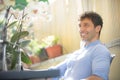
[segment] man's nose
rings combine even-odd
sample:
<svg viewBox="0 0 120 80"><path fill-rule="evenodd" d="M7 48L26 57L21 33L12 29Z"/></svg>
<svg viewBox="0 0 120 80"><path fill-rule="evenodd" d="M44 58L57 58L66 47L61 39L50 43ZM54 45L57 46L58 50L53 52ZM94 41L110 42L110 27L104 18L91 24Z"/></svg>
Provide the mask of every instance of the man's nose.
<svg viewBox="0 0 120 80"><path fill-rule="evenodd" d="M86 29L82 26L80 27L79 28L79 32L84 32L85 30Z"/></svg>

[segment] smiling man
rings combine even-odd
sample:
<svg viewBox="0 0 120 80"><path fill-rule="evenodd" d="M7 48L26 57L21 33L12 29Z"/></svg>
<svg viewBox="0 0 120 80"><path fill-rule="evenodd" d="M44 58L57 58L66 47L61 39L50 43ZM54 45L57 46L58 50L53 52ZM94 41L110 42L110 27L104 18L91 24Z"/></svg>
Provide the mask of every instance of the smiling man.
<svg viewBox="0 0 120 80"><path fill-rule="evenodd" d="M101 30L103 25L103 23L102 19L100 15L94 12L86 12L80 16L79 22L80 36L83 43L84 41L84 45L78 50L77 50L70 55L72 56L68 56L68 58L63 62L51 69L59 69L60 71L60 77L56 78L53 78L53 80L108 80L108 77L110 65L110 61L111 59L109 50L101 43L99 39Z"/></svg>

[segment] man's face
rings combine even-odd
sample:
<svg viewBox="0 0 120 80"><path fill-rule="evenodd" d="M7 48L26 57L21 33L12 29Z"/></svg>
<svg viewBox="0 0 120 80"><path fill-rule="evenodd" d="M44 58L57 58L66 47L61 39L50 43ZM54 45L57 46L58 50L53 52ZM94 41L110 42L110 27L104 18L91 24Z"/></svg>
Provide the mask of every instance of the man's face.
<svg viewBox="0 0 120 80"><path fill-rule="evenodd" d="M82 20L82 22L81 20L79 25L80 31L80 35L82 40L89 42L90 42L94 41L98 39L99 31L100 31L100 27L99 26L95 27L94 26L94 25L90 19L86 18Z"/></svg>

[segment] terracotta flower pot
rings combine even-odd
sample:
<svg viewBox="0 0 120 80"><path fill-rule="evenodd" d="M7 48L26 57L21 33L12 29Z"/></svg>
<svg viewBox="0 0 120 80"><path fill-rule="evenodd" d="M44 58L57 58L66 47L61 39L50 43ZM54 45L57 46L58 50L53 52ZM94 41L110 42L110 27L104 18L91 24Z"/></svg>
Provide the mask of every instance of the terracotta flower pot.
<svg viewBox="0 0 120 80"><path fill-rule="evenodd" d="M59 57L58 56L62 55L62 46L60 45L53 45L55 46L47 47L46 49L49 60L51 58Z"/></svg>
<svg viewBox="0 0 120 80"><path fill-rule="evenodd" d="M30 56L30 58L32 62L32 64L39 63L40 61L40 60L39 56L37 56L33 55L35 56Z"/></svg>

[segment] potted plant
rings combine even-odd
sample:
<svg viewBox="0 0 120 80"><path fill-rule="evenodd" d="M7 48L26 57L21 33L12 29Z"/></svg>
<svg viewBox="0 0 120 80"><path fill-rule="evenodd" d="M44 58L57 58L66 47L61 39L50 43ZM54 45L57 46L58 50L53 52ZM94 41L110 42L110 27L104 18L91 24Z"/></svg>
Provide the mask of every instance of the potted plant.
<svg viewBox="0 0 120 80"><path fill-rule="evenodd" d="M39 63L40 62L48 59L48 56L46 51L45 48L46 45L42 43L41 44L36 40L38 39L34 39L33 41L32 39L27 48L31 53L30 56L29 56L32 62L32 64Z"/></svg>
<svg viewBox="0 0 120 80"><path fill-rule="evenodd" d="M24 8L20 19L16 19L14 14L10 13L10 11L12 7L11 5L7 7L4 19L0 21L0 39L1 41L0 46L0 50L1 56L0 54L1 60L0 59L1 64L0 62L1 68L1 70L5 71L9 70L13 70L18 69L16 70L21 70L22 62L26 63L27 64L31 64L31 60L30 60L28 55L27 54L25 50L25 47L29 44L30 40L26 40L25 37L28 36L29 32L24 30L23 29L23 21L26 15L25 13L24 15ZM13 18L14 15L14 20Z"/></svg>
<svg viewBox="0 0 120 80"><path fill-rule="evenodd" d="M28 47L29 50L33 52L32 53L30 57L32 61L32 64L39 63L42 61L53 58L57 57L61 55L62 55L62 46L59 44L58 43L59 40L58 37L54 36L55 35L52 35L48 36L42 39L41 42L38 42L36 39L32 40L31 41Z"/></svg>
<svg viewBox="0 0 120 80"><path fill-rule="evenodd" d="M31 41L28 45L27 49L31 52L30 56L29 56L32 62L32 64L39 63L41 61L38 55L40 54L40 49L41 51L40 46L40 45L36 39L32 40Z"/></svg>
<svg viewBox="0 0 120 80"><path fill-rule="evenodd" d="M45 37L42 41L42 45L44 46L47 53L49 59L52 58L58 57L58 56L62 55L62 46L59 44L58 43L59 40L58 37L57 37L53 35Z"/></svg>

